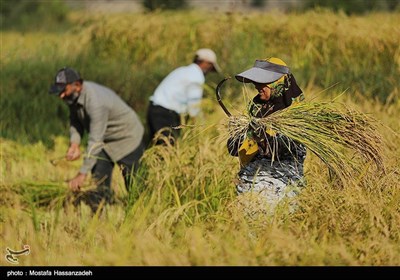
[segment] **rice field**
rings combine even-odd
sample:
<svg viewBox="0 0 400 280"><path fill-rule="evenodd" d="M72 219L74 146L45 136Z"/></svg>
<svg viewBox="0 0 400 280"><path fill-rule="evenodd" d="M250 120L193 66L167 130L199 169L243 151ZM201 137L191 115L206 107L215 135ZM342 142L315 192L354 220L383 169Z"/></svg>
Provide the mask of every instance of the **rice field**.
<svg viewBox="0 0 400 280"><path fill-rule="evenodd" d="M71 29L62 33L1 31L1 113L0 242L4 255L7 247L20 251L25 244L30 246L30 254L18 258L21 266L304 266L400 266L400 165L399 112L400 48L398 42L400 35L400 15L379 13L362 16L349 16L322 11L293 14L264 14L268 20L261 22L259 14L197 13L188 11L82 17L79 13L70 13ZM96 81L115 89L127 103L136 110L145 125L145 110L148 98L162 78L174 68L191 62L193 51L201 47L209 47L215 50L224 74L207 76L201 116L183 126L181 137L175 147L148 147L142 160L142 167L129 193L125 189L120 173L115 169L113 180L116 202L93 216L87 205L73 206L76 196L69 192L66 181L75 175L81 162L69 162L62 159L68 147L67 109L62 102L48 95L47 91L56 71L66 65L79 69L85 79ZM219 81L251 66L255 59L279 56L290 66L306 96L306 104L294 107L262 125L276 124L272 129L292 133L285 120L291 120L301 111L320 111L323 103L333 112L350 117L353 127L342 127L341 117L334 123L339 131L337 138L326 138L326 148L336 151L335 143L346 143L348 134L358 141L346 149L357 147L359 155L349 172L346 164L353 159L351 151L328 156L340 180L332 180L322 153L308 153L305 166L307 186L297 198L297 209L292 213L285 204L279 206L274 216L249 217L245 208L253 206L243 204L235 192L234 183L239 167L238 159L230 156L226 147L229 120L219 106L214 91ZM231 112L238 117L245 115L248 98L256 94L255 90L231 79L225 86L222 98ZM302 139L314 140L312 132L324 125L311 118L305 124L300 117L297 127L308 127ZM0 261L1 266L10 265L3 256Z"/></svg>

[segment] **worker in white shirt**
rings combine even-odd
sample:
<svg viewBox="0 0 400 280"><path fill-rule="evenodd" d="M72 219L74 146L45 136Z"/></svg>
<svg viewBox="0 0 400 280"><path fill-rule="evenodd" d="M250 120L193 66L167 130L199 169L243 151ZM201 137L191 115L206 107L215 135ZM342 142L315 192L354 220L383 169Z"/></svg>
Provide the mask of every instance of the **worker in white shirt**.
<svg viewBox="0 0 400 280"><path fill-rule="evenodd" d="M174 70L163 79L150 98L150 102L147 114L147 122L149 127L150 137L152 140L159 130L160 135L164 135L173 146L176 138L180 135L180 130L175 127L181 126L181 115L185 114L191 117L195 117L200 111L200 104L203 94L203 85L205 82L205 76L210 72L220 72L220 68L217 62L216 54L210 49L204 48L197 50L192 64L180 67ZM156 136L155 143L160 144L167 143L162 138Z"/></svg>

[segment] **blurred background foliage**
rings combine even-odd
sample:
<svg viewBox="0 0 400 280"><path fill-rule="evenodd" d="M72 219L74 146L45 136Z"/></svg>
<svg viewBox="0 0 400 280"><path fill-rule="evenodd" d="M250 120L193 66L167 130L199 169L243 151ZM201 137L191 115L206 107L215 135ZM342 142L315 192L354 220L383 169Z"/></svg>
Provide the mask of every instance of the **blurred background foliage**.
<svg viewBox="0 0 400 280"><path fill-rule="evenodd" d="M30 1L22 0L1 0L1 8L0 21L2 29L11 30L27 31L34 30L38 30L55 31L65 29L67 26L67 16L70 9L63 0L54 0L50 1L40 0L34 0Z"/></svg>
<svg viewBox="0 0 400 280"><path fill-rule="evenodd" d="M187 6L187 1L183 0L146 0L142 1L142 3L145 8L151 11L153 11L159 9L165 10L166 9L179 9L186 8Z"/></svg>
<svg viewBox="0 0 400 280"><path fill-rule="evenodd" d="M193 10L114 14L99 14L70 9L63 1L2 1L1 20L2 24L1 83L1 136L24 143L40 141L52 146L53 136L67 135L67 108L61 101L46 92L57 70L64 66L71 66L80 71L84 79L96 81L113 89L138 112L144 123L148 98L162 79L174 68L191 62L196 48L207 47L214 49L223 68L223 75L209 75L205 91L205 97L207 104L215 104L214 87L225 76L230 76L252 65L255 59L277 56L286 61L303 89L328 95L334 92L345 92L355 98L368 98L384 104L399 102L400 52L398 43L400 22L399 13L371 13L363 15L349 15L319 8L300 13L266 12L268 20L259 20L259 13L254 11L246 13L234 12L210 12ZM230 88L225 100L233 107L240 96L241 85L232 81L225 86ZM388 1L386 7L393 8L396 1ZM204 110L211 113L215 108L210 106ZM378 7L370 4L371 11ZM151 1L156 6L158 1Z"/></svg>
<svg viewBox="0 0 400 280"><path fill-rule="evenodd" d="M324 7L330 9L334 11L341 11L347 14L364 14L373 11L394 11L400 8L400 0L305 0L303 9L311 9L319 7Z"/></svg>
<svg viewBox="0 0 400 280"><path fill-rule="evenodd" d="M57 0L47 1L49 0L1 0L1 9L0 20L2 29L35 30L43 28L48 29L63 27L67 21L67 14L74 7L82 7L86 0L80 0L76 1L71 5L71 1ZM281 6L286 11L303 11L318 8L325 8L336 12L340 11L349 15L354 14L364 14L369 12L384 11L392 12L400 10L400 0L299 0L297 1L288 1ZM144 9L149 11L166 10L176 10L189 8L194 1L186 0L141 0L141 4ZM249 8L267 9L269 0L248 0L240 2L247 3ZM136 2L139 0L125 0L125 2ZM111 3L113 0L107 0Z"/></svg>

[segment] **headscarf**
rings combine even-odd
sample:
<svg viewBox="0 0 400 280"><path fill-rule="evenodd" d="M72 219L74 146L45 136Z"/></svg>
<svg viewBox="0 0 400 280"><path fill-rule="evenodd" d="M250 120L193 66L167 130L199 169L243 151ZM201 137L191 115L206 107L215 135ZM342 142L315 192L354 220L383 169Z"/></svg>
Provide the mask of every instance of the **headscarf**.
<svg viewBox="0 0 400 280"><path fill-rule="evenodd" d="M285 109L291 105L294 99L298 98L303 99L304 97L302 91L298 85L292 73L285 76L283 82L277 84L272 86L274 92L271 97L268 101L261 100L259 95L255 96L250 107L250 114L255 117L261 118L279 110Z"/></svg>
<svg viewBox="0 0 400 280"><path fill-rule="evenodd" d="M289 70L285 62L280 59L275 57L270 58L263 60L268 62L267 68L269 72L274 72L274 66L282 66L287 67L287 72L281 75L279 79L268 84L271 89L271 98L267 101L261 100L259 95L255 96L252 103L250 107L250 115L261 118L279 110L281 110L288 107L292 104L293 100L300 96L301 100L305 98L302 94L302 91L298 85L293 74ZM269 76L272 73L268 73ZM275 72L276 73L282 73L280 72Z"/></svg>

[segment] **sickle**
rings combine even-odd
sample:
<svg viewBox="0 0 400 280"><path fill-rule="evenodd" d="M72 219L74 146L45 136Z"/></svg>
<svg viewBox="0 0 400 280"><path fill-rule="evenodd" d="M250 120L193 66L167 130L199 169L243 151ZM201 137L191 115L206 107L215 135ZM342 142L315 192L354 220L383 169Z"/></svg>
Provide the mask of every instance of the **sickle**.
<svg viewBox="0 0 400 280"><path fill-rule="evenodd" d="M219 104L229 118L231 115L231 114L225 106L222 101L221 97L220 90L224 82L231 78L232 77L228 77L226 78L225 78L221 81L219 83L216 88L216 94L217 100Z"/></svg>

